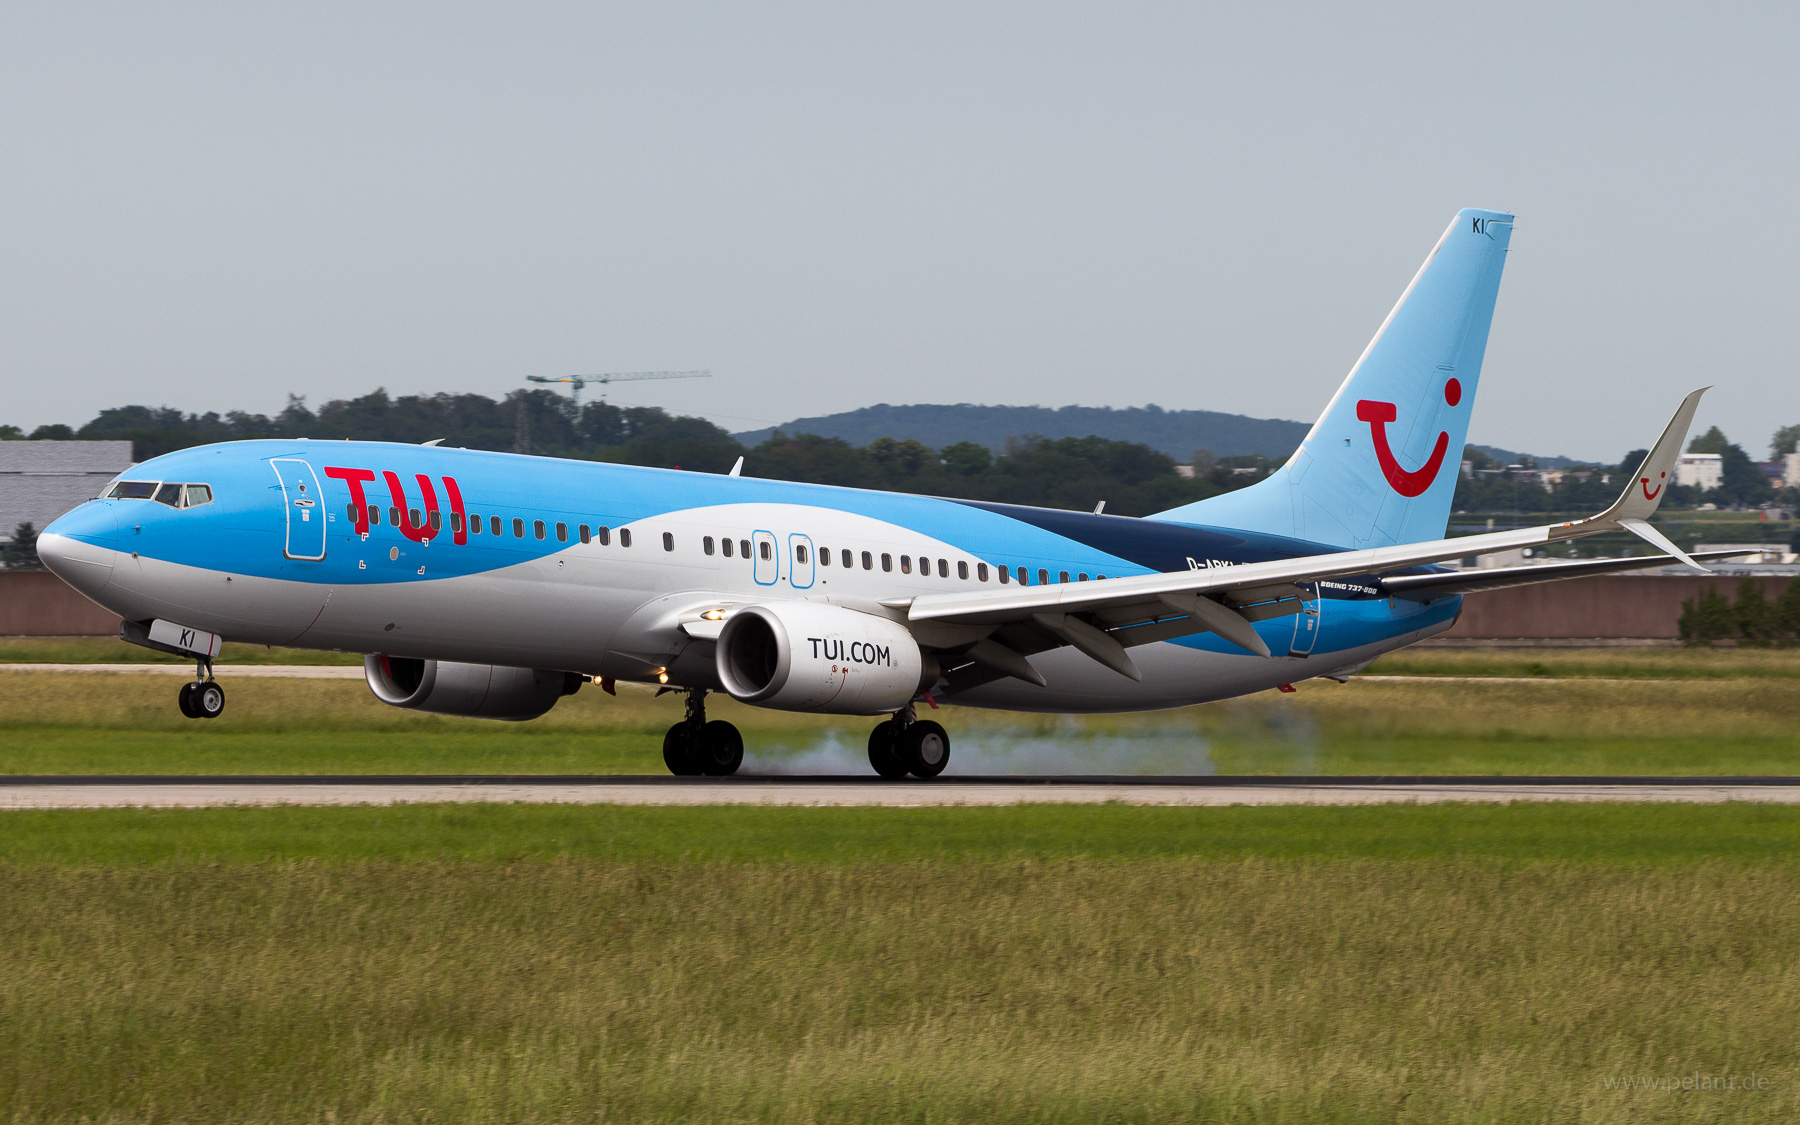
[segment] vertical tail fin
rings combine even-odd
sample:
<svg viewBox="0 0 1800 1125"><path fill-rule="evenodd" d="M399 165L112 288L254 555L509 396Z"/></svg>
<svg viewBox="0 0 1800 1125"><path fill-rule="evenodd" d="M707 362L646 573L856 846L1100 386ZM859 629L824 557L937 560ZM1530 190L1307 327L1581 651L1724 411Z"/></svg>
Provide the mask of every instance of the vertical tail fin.
<svg viewBox="0 0 1800 1125"><path fill-rule="evenodd" d="M1381 546L1441 538L1446 529L1514 216L1469 208L1458 213L1294 455L1281 469L1249 488L1160 513L1153 518L1270 533L1351 548Z"/></svg>

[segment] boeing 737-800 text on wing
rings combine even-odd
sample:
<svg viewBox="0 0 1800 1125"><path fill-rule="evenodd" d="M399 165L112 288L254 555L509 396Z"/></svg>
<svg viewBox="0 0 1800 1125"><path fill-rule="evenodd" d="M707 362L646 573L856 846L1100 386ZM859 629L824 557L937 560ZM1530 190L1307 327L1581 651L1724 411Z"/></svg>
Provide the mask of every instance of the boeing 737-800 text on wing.
<svg viewBox="0 0 1800 1125"><path fill-rule="evenodd" d="M213 717L225 703L211 663L224 641L363 652L368 685L384 703L428 712L532 720L589 680L661 683L687 692L687 716L667 733L664 756L674 773L732 774L742 759L742 739L730 724L704 719L709 691L774 709L883 716L869 740L871 766L886 777L938 775L950 760L949 734L914 712L920 702L1057 712L1130 711L1218 700L1317 676L1346 675L1380 655L1451 627L1465 594L1485 587L1669 562L1668 556L1456 573L1429 564L1605 531L1630 530L1695 566L1649 525L1700 396L1690 395L1615 506L1585 521L1447 540L1443 538L1513 222L1510 214L1466 209L1454 219L1300 447L1283 467L1251 487L1141 519L477 451L385 443L261 440L189 448L141 463L44 531L37 549L55 574L122 619L125 639L196 658L199 677L180 691L184 713Z"/></svg>

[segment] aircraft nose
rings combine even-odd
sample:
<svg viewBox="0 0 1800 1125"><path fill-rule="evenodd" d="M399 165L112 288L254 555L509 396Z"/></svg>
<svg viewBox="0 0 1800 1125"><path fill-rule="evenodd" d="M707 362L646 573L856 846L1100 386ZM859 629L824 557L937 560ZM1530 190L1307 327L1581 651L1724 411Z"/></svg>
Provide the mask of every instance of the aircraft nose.
<svg viewBox="0 0 1800 1125"><path fill-rule="evenodd" d="M115 514L109 505L89 501L54 521L37 538L38 557L51 572L86 596L95 596L112 577L116 524Z"/></svg>

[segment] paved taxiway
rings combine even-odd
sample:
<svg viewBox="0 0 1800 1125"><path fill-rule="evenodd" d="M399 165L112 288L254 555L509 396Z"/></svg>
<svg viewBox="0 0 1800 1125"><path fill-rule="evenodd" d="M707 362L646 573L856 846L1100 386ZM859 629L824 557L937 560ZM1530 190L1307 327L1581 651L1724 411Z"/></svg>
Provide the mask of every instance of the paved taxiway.
<svg viewBox="0 0 1800 1125"><path fill-rule="evenodd" d="M1546 801L1615 801L1800 803L1800 778L1301 778L943 778L928 782L887 782L861 777L740 777L729 779L684 779L661 776L582 777L556 778L490 777L278 778L260 777L0 778L0 809L373 804L471 802L666 805L737 804L803 806L983 806L1045 802L1191 806Z"/></svg>

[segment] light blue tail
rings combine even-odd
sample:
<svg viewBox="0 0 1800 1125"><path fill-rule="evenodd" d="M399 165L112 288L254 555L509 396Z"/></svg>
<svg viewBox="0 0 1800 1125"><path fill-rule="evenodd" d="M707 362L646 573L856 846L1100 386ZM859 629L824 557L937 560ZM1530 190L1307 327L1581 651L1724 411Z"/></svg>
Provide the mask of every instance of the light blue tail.
<svg viewBox="0 0 1800 1125"><path fill-rule="evenodd" d="M1460 211L1295 454L1283 467L1251 487L1163 512L1152 518L1290 536L1354 549L1439 539L1445 533L1514 216L1475 208Z"/></svg>

